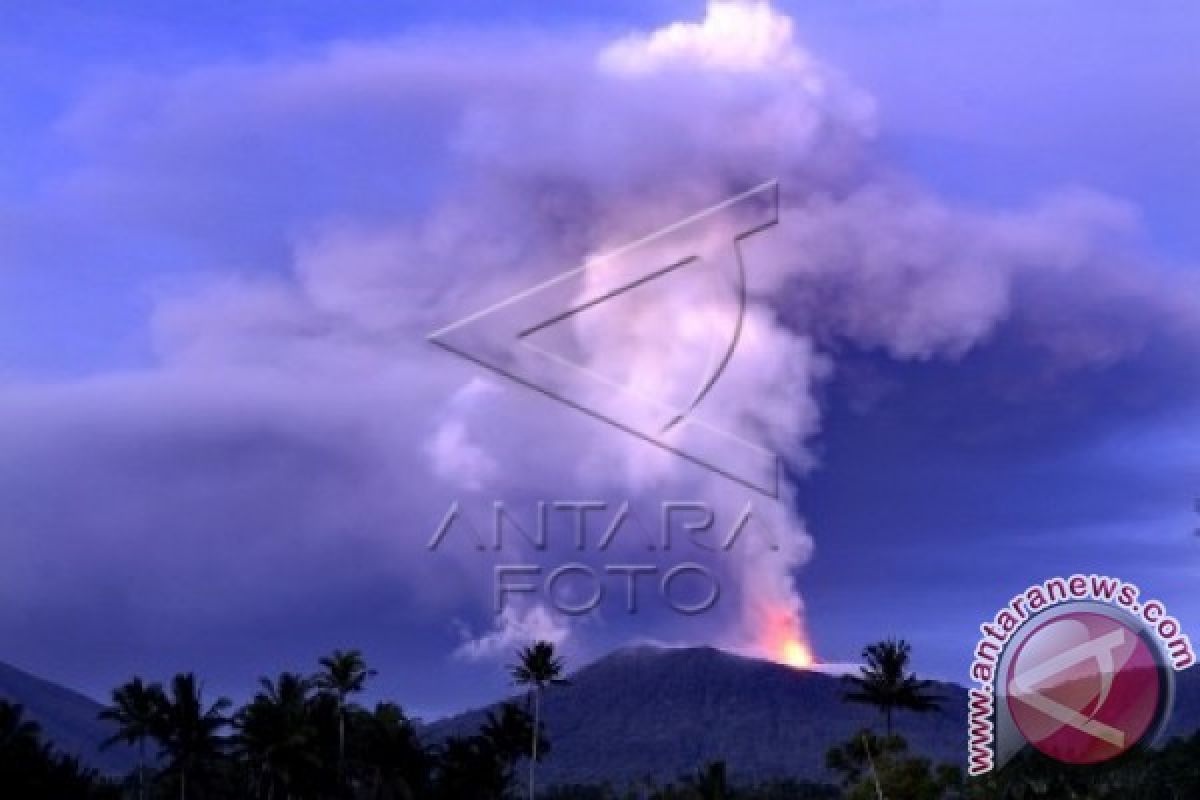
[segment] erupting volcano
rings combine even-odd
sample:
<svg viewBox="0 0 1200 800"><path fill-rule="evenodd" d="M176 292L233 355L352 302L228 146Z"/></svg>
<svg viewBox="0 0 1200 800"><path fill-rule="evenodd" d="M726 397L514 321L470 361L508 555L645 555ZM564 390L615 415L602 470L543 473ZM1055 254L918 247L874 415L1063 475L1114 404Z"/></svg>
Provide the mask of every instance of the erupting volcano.
<svg viewBox="0 0 1200 800"><path fill-rule="evenodd" d="M810 668L817 664L817 659L804 631L804 627L798 614L792 611L776 609L766 615L767 622L762 631L755 649L757 655L780 664L795 668Z"/></svg>
<svg viewBox="0 0 1200 800"><path fill-rule="evenodd" d="M805 668L813 666L816 661L809 645L798 639L794 638L783 642L777 655L773 656L773 660L795 668Z"/></svg>

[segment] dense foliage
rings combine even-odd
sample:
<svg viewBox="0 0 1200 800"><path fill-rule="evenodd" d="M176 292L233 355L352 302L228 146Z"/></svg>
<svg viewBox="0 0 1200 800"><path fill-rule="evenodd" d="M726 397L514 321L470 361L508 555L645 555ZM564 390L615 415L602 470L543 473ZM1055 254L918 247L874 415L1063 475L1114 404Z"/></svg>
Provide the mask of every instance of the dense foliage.
<svg viewBox="0 0 1200 800"><path fill-rule="evenodd" d="M366 709L353 701L374 674L355 650L320 659L320 671L311 676L288 672L260 679L257 693L237 710L226 697L206 701L200 681L190 672L174 676L165 686L136 678L112 691L111 703L100 715L117 727L111 741L133 745L142 755L141 765L119 783L108 782L42 742L37 725L25 719L21 707L0 702L0 796L32 800L90 800L94 798L163 800L500 800L515 796L516 766L526 759L534 742L533 716L519 705L506 704L489 713L475 736L451 738L432 747L419 739L416 724L397 705L385 701ZM550 743L538 736L538 750L548 752Z"/></svg>
<svg viewBox="0 0 1200 800"><path fill-rule="evenodd" d="M95 772L85 768L73 757L57 753L42 738L40 727L34 722L25 718L22 706L0 700L0 796L31 800L61 800L67 798L74 800L115 800L121 796L118 788L101 779Z"/></svg>
<svg viewBox="0 0 1200 800"><path fill-rule="evenodd" d="M118 783L105 778L51 747L20 706L0 701L0 796L32 800L429 800L509 800L530 796L535 776L523 773L531 752L546 754L550 746L535 715L542 692L562 682L563 665L551 646L541 643L522 651L510 671L517 684L530 690L529 704L503 704L487 714L475 732L432 743L420 738L417 723L391 702L364 708L354 701L374 675L357 651L340 651L320 660L315 675L286 672L259 681L257 692L239 709L224 698L205 700L202 684L192 673L177 674L166 685L134 679L116 689L101 716L116 727L111 742L131 745L142 755L141 765ZM879 707L886 732L863 731L826 753L829 784L776 779L751 786L731 782L726 764L718 760L667 784L648 779L615 785L553 786L535 792L543 800L870 800L882 796L892 800L1175 800L1200 797L1200 734L1092 768L1068 767L1029 751L986 779L965 779L958 768L937 764L910 752L904 737L887 732L891 708L937 707L907 668L908 648L899 641L879 644L847 700Z"/></svg>
<svg viewBox="0 0 1200 800"><path fill-rule="evenodd" d="M826 763L841 780L839 786L787 781L766 783L756 786L729 786L723 779L724 765L716 764L671 786L660 787L650 783L632 787L560 787L539 795L540 800L874 800L881 795L889 800L1189 800L1200 797L1200 735L1174 740L1161 749L1135 753L1107 765L1071 768L1030 751L983 780L964 778L957 767L931 765L929 760L908 754L903 737L864 733L830 750ZM870 761L865 757L868 747L872 753Z"/></svg>

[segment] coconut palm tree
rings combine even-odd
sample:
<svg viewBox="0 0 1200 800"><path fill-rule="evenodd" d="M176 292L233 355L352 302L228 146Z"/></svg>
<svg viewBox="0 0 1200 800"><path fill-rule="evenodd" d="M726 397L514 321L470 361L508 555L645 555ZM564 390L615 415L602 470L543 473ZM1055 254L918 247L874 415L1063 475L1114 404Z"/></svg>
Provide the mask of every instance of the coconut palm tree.
<svg viewBox="0 0 1200 800"><path fill-rule="evenodd" d="M101 748L108 748L119 742L137 747L138 753L137 782L139 800L145 799L146 742L153 737L155 726L161 717L167 700L159 683L146 684L138 676L111 691L111 705L99 712L98 718L115 724L116 732L101 744Z"/></svg>
<svg viewBox="0 0 1200 800"><path fill-rule="evenodd" d="M221 755L224 743L219 733L229 722L225 714L231 704L227 698L221 697L207 707L204 702L202 688L193 673L181 673L173 677L159 718L155 724L154 738L158 741L167 763L167 770L179 776L180 800L187 800L188 780L213 764Z"/></svg>
<svg viewBox="0 0 1200 800"><path fill-rule="evenodd" d="M941 698L930 693L933 682L919 679L909 669L911 658L911 646L903 639L889 639L866 646L862 652L866 664L860 668L861 675L846 677L856 687L844 695L847 701L875 706L884 714L887 737L892 735L893 712L898 709L922 713L937 710L941 707Z"/></svg>
<svg viewBox="0 0 1200 800"><path fill-rule="evenodd" d="M531 714L517 704L509 702L501 705L498 710L488 711L478 735L486 744L498 764L505 788L513 782L515 766L531 751L530 740L535 731ZM549 750L549 743L539 730L536 752L543 757Z"/></svg>
<svg viewBox="0 0 1200 800"><path fill-rule="evenodd" d="M285 671L275 681L265 677L260 679L260 689L253 699L234 716L233 725L237 732L235 741L239 754L255 769L260 781L259 792L264 793L269 800L275 796L276 787L281 787L286 797L291 797L293 786L320 766L315 746L316 731L311 712L313 685L311 679Z"/></svg>
<svg viewBox="0 0 1200 800"><path fill-rule="evenodd" d="M564 667L563 660L557 656L553 644L546 641L539 641L518 651L518 662L510 667L510 672L516 685L528 689L533 700L534 712L531 740L531 755L529 767L529 800L535 799L535 770L538 757L538 746L541 735L541 725L540 712L542 695L546 688L552 685L563 685L568 682L562 678Z"/></svg>
<svg viewBox="0 0 1200 800"><path fill-rule="evenodd" d="M863 729L847 741L829 749L826 755L826 767L832 772L840 775L843 788L848 791L853 787L863 785L878 786L878 770L904 757L907 752L907 744L901 736L880 737L868 729Z"/></svg>
<svg viewBox="0 0 1200 800"><path fill-rule="evenodd" d="M335 700L338 723L338 771L339 777L343 775L345 757L346 725L349 696L363 691L367 680L378 673L374 670L367 667L360 651L356 649L346 651L336 650L328 656L318 659L322 669L316 678L316 686Z"/></svg>
<svg viewBox="0 0 1200 800"><path fill-rule="evenodd" d="M412 800L426 795L425 777L429 768L429 756L419 739L413 724L397 704L382 701L371 711L358 711L352 731L357 731L357 736L350 739L354 745L350 750L358 756L352 760L361 763L371 788L367 796L373 800L388 798L400 798Z"/></svg>
<svg viewBox="0 0 1200 800"><path fill-rule="evenodd" d="M514 764L524 757L529 750L529 743L533 730L533 720L529 713L515 703L504 703L496 710L488 711L484 723L480 726L479 735L488 742L501 760ZM538 744L539 752L543 754L548 745L543 737Z"/></svg>

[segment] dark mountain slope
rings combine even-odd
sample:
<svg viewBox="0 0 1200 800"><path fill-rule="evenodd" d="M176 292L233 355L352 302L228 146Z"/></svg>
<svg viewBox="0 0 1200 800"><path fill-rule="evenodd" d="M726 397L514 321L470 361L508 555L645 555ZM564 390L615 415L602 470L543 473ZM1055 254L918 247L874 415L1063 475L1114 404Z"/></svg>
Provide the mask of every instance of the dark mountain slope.
<svg viewBox="0 0 1200 800"><path fill-rule="evenodd" d="M52 743L59 750L79 757L84 763L108 775L123 775L136 766L136 756L132 750L119 745L102 751L99 746L113 731L111 726L97 719L97 714L103 707L84 695L36 677L0 661L0 698L24 706L26 715L40 724L44 738Z"/></svg>
<svg viewBox="0 0 1200 800"><path fill-rule="evenodd" d="M617 651L572 675L571 685L548 690L544 706L547 728L553 747L541 771L547 783L610 781L618 783L647 776L671 780L713 759L725 759L737 781L789 776L816 780L827 777L824 766L825 751L867 725L881 726L880 716L871 709L842 702L844 687L841 678L736 656L711 648L671 649L641 647ZM965 751L965 689L940 683L935 690L947 698L944 712L926 715L898 714L894 725L915 750L939 761L962 762ZM482 709L430 725L430 738L474 733L484 718Z"/></svg>

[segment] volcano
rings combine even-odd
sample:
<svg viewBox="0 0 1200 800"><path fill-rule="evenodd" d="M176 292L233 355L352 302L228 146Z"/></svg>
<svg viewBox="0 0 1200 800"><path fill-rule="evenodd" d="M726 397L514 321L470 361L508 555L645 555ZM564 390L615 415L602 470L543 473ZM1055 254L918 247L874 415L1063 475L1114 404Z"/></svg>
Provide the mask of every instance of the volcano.
<svg viewBox="0 0 1200 800"><path fill-rule="evenodd" d="M662 782L693 772L711 760L726 761L732 780L749 782L775 778L829 779L824 763L827 750L868 726L882 732L882 717L874 709L844 702L845 684L839 676L734 655L714 648L665 648L642 646L618 650L572 674L569 685L547 690L542 707L552 749L538 771L547 784L594 783L607 782L617 785L649 777ZM966 690L954 684L936 683L932 691L944 698L943 711L921 715L897 712L894 730L906 738L913 752L937 761L958 764L964 761ZM476 732L489 709L480 709L434 723L426 731L431 741Z"/></svg>
<svg viewBox="0 0 1200 800"><path fill-rule="evenodd" d="M819 781L830 779L824 765L826 751L865 727L882 728L881 716L871 708L843 702L844 684L839 676L743 657L711 648L664 648L641 646L618 650L573 673L570 685L547 690L543 709L552 749L538 772L546 784L609 783L617 786L648 777L662 783L693 772L712 760L726 761L732 780L748 783L780 777ZM135 764L134 752L122 746L99 749L113 729L95 718L101 706L89 698L0 662L0 698L23 704L29 717L41 723L46 739L108 775L126 774ZM936 683L933 690L944 698L943 711L922 715L897 712L894 729L908 740L912 752L938 762L962 764L966 750L966 689L951 683ZM1167 729L1168 736L1190 735L1200 729L1200 670L1191 669L1178 675L1174 710ZM475 734L490 707L460 714L422 727L423 737L431 744L451 736Z"/></svg>

